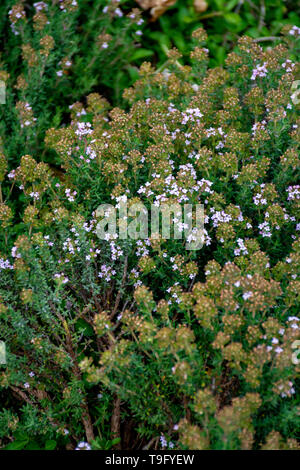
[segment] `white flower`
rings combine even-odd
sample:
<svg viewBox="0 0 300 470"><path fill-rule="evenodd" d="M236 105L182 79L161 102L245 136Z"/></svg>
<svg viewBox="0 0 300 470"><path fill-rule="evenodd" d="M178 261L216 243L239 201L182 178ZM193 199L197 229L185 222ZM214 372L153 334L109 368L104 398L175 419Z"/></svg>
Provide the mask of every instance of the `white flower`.
<svg viewBox="0 0 300 470"><path fill-rule="evenodd" d="M258 64L256 68L254 69L253 70L251 78L251 80L255 80L257 76L258 77L264 77L266 76L268 71L267 70L266 65L268 64L264 63L263 65Z"/></svg>

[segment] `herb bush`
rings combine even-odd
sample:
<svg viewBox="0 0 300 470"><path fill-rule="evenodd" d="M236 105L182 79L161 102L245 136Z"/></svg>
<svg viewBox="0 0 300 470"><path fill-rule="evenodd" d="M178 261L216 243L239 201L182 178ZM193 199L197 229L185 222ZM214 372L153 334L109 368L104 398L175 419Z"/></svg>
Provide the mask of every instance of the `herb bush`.
<svg viewBox="0 0 300 470"><path fill-rule="evenodd" d="M286 25L280 45L264 50L248 36L239 39L236 51L229 54L223 67L208 68L207 35L201 28L193 33L194 46L190 56L191 66L182 65L180 51L171 49L163 71L146 62L140 68L138 81L124 92L127 108L113 107L96 92L70 106L71 124L48 128L44 141L45 151L54 155L59 168L54 171L38 154L22 152L20 160L12 169L3 149L0 158L1 203L0 308L1 339L5 341L7 363L0 366L0 446L12 449L106 449L113 446L125 449L148 448L203 449L296 449L299 424L298 361L292 359L299 332L299 198L299 115L293 86L299 71L299 27ZM146 204L201 203L205 209L204 247L197 251L187 251L184 241L171 239L121 240L116 236L103 241L97 237L98 206L106 202L117 206L124 200Z"/></svg>
<svg viewBox="0 0 300 470"><path fill-rule="evenodd" d="M118 6L118 2L114 1L107 7L107 0L94 0L92 3L86 0L71 0L27 3L4 0L0 6L1 21L0 26L0 80L6 82L6 106L0 107L0 130L9 164L14 166L19 163L19 156L23 153L35 153L40 160L48 162L54 165L58 163L53 152L48 153L43 144L45 132L48 128L67 124L69 113L69 106L77 100L99 89L117 103L124 88L130 84L137 73L130 64L134 60L139 48L139 32L143 21L139 9L122 11Z"/></svg>
<svg viewBox="0 0 300 470"><path fill-rule="evenodd" d="M153 8L152 15L147 9L147 14L150 18L150 22L145 22L142 29L144 34L141 39L142 47L150 52L154 52L159 63L165 61L167 50L173 46L177 47L187 60L190 50L190 36L197 27L202 26L206 29L208 36L207 46L210 51L210 65L222 65L226 57L226 53L234 47L239 35L247 35L265 42L268 37L271 41L278 36L283 24L293 24L299 26L300 3L296 1L268 0L247 0L243 1L235 0L230 1L224 0L181 0L165 2L161 0L136 0L141 6L155 3L168 6L165 12L161 9ZM159 15L158 21L153 21Z"/></svg>
<svg viewBox="0 0 300 470"><path fill-rule="evenodd" d="M13 167L19 164L19 155L33 152L38 159L54 165L59 164L53 152L49 152L43 145L45 132L50 127L57 127L68 122L69 106L77 100L84 100L86 95L96 91L105 96L114 105L123 105L122 92L138 78L138 67L147 57L164 69L168 51L175 45L183 55L184 62L189 63L192 30L202 25L208 30L207 46L210 52L210 66L220 65L224 62L226 53L234 47L239 34L246 34L255 38L276 37L284 23L300 26L299 18L300 8L293 2L279 0L249 1L244 2L219 0L205 2L208 10L196 13L193 0L177 0L156 22L151 22L149 13L138 9L139 3L134 0L53 0L46 2L2 0L0 7L0 80L6 82L7 92L7 106L0 106L0 130L9 164Z"/></svg>

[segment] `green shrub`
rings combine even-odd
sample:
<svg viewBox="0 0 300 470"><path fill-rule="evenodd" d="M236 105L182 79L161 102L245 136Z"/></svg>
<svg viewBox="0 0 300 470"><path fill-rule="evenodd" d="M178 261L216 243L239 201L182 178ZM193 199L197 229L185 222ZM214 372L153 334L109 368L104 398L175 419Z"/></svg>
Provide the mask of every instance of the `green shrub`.
<svg viewBox="0 0 300 470"><path fill-rule="evenodd" d="M210 66L220 65L224 62L226 53L234 47L239 34L246 34L256 38L277 35L283 24L294 24L300 26L299 13L293 2L266 0L262 4L256 0L242 2L221 0L209 2L207 12L196 14L192 0L178 0L157 22L149 22L147 12L141 12L135 0L88 0L40 2L30 2L11 0L3 0L0 6L1 21L0 26L0 80L6 82L6 106L0 106L0 134L3 138L4 152L12 168L19 164L19 155L28 153L36 155L39 160L55 165L59 164L54 153L47 150L43 144L45 132L48 128L67 124L70 104L83 99L93 91L105 96L114 105L123 105L122 92L138 78L138 67L145 58L151 58L161 67L165 67L168 51L175 45L183 55L185 63L190 64L189 55L192 31L203 24L209 35L207 44L210 52Z"/></svg>
<svg viewBox="0 0 300 470"><path fill-rule="evenodd" d="M71 0L29 3L6 0L0 5L1 21L0 39L3 52L0 57L0 79L6 83L6 105L0 107L0 132L8 161L13 167L19 164L19 155L27 153L35 153L39 159L55 165L57 162L52 152L48 153L43 146L44 134L48 128L66 124L70 105L90 93L99 89L117 102L124 88L132 83L134 70L130 65L139 48L139 31L141 19L140 11L127 9L123 13L115 0L108 8L106 0L94 0L91 8L87 0Z"/></svg>
<svg viewBox="0 0 300 470"><path fill-rule="evenodd" d="M223 65L227 53L234 47L239 36L246 35L258 39L262 39L262 44L270 44L270 40L265 42L266 38L278 37L283 24L294 24L299 26L300 5L293 1L271 0L247 0L243 1L211 0L204 1L190 0L177 0L157 21L146 23L143 30L142 47L156 53L159 63L163 63L167 58L166 51L174 46L178 48L187 61L191 45L190 40L192 32L201 25L206 29L208 36L207 46L210 51L210 65ZM195 3L199 3L199 11L194 7Z"/></svg>

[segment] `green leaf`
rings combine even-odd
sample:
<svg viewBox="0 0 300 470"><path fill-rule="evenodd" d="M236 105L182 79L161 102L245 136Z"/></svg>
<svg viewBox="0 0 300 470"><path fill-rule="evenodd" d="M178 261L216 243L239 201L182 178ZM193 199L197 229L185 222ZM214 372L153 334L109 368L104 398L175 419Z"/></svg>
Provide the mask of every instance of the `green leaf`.
<svg viewBox="0 0 300 470"><path fill-rule="evenodd" d="M112 440L111 443L112 446L117 444L122 440L120 438L116 438Z"/></svg>
<svg viewBox="0 0 300 470"><path fill-rule="evenodd" d="M136 81L139 77L139 72L137 68L138 67L128 66L127 68L130 78L132 81L132 82Z"/></svg>
<svg viewBox="0 0 300 470"><path fill-rule="evenodd" d="M229 23L235 25L239 25L241 22L242 21L239 15L235 13L231 12L224 14L224 16L225 20Z"/></svg>
<svg viewBox="0 0 300 470"><path fill-rule="evenodd" d="M231 11L239 2L239 0L232 0L228 2L227 2L225 6L225 8L227 11Z"/></svg>
<svg viewBox="0 0 300 470"><path fill-rule="evenodd" d="M164 51L167 49L171 48L171 43L170 39L167 35L162 33L158 31L154 31L148 34L151 39L153 39L158 42L163 51Z"/></svg>
<svg viewBox="0 0 300 470"><path fill-rule="evenodd" d="M226 22L228 23L230 30L237 33L241 31L245 28L246 24L243 20L238 14L234 13L226 13L224 16Z"/></svg>
<svg viewBox="0 0 300 470"><path fill-rule="evenodd" d="M26 440L16 440L13 442L7 445L4 449L7 450L21 450L25 448L25 447L28 443L28 439Z"/></svg>
<svg viewBox="0 0 300 470"><path fill-rule="evenodd" d="M31 441L27 446L26 444L25 450L42 450L41 446L35 441Z"/></svg>
<svg viewBox="0 0 300 470"><path fill-rule="evenodd" d="M180 32L177 32L172 35L172 38L175 45L181 52L185 50L186 46L186 42L183 36Z"/></svg>
<svg viewBox="0 0 300 470"><path fill-rule="evenodd" d="M94 335L94 331L93 329L84 319L80 318L79 318L76 323L75 326L76 331L79 331L83 333L85 337L86 336L92 336Z"/></svg>

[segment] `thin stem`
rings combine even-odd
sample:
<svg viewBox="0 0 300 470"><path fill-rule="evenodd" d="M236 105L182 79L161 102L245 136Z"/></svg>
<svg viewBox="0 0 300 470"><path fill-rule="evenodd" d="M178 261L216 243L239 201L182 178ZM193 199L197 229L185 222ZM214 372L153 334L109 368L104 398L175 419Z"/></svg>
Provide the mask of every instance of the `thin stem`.
<svg viewBox="0 0 300 470"><path fill-rule="evenodd" d="M280 40L280 38L278 37L273 36L269 36L267 37L263 37L254 39L253 42L257 43L260 42L273 41Z"/></svg>

